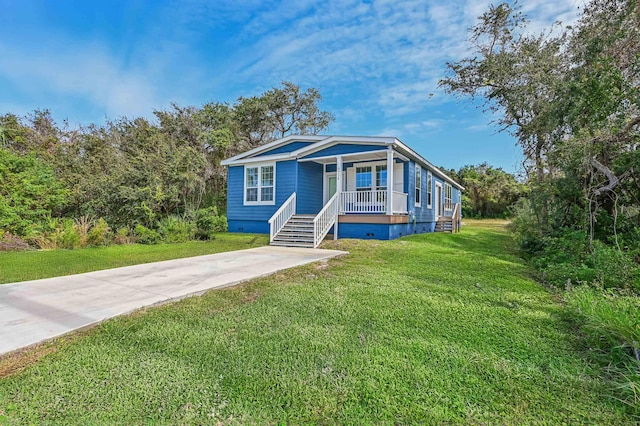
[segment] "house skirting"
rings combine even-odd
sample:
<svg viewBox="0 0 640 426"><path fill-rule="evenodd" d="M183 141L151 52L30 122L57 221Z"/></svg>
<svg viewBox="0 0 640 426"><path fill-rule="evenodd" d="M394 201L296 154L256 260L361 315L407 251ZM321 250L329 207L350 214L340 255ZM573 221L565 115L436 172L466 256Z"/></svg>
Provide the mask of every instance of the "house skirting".
<svg viewBox="0 0 640 426"><path fill-rule="evenodd" d="M429 232L433 232L435 228L435 222L403 223L353 223L343 222L341 217L339 225L338 234L339 238L375 239L382 240L386 240L395 239L403 236Z"/></svg>
<svg viewBox="0 0 640 426"><path fill-rule="evenodd" d="M396 215L374 214L351 214L347 215L339 215L339 223L350 223L373 224L405 224L409 222L409 219L407 215Z"/></svg>

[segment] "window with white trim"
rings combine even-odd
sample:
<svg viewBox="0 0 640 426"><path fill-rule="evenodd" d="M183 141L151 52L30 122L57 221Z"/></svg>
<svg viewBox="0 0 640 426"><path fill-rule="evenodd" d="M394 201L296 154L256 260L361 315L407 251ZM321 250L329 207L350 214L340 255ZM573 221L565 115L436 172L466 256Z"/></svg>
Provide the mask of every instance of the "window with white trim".
<svg viewBox="0 0 640 426"><path fill-rule="evenodd" d="M430 208L432 207L432 173L429 171L427 174L427 207Z"/></svg>
<svg viewBox="0 0 640 426"><path fill-rule="evenodd" d="M416 164L415 171L415 207L420 207L421 205L421 168L420 166Z"/></svg>
<svg viewBox="0 0 640 426"><path fill-rule="evenodd" d="M451 210L453 209L452 200L452 187L450 184L446 183L444 185L444 196L445 210Z"/></svg>
<svg viewBox="0 0 640 426"><path fill-rule="evenodd" d="M376 189L379 190L386 190L387 188L387 165L377 165L376 168Z"/></svg>
<svg viewBox="0 0 640 426"><path fill-rule="evenodd" d="M371 166L364 166L362 167L356 167L356 191L372 191L372 170Z"/></svg>
<svg viewBox="0 0 640 426"><path fill-rule="evenodd" d="M271 205L275 204L275 164L264 164L262 165L257 165L245 166L244 193L244 205Z"/></svg>

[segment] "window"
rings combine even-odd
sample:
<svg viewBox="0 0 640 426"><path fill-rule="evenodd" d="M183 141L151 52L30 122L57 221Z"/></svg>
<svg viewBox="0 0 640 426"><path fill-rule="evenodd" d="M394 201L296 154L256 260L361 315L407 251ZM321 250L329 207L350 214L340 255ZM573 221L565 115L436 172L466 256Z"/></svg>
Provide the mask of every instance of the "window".
<svg viewBox="0 0 640 426"><path fill-rule="evenodd" d="M446 183L444 185L444 206L445 210L451 210L453 209L452 200L452 187L450 184Z"/></svg>
<svg viewBox="0 0 640 426"><path fill-rule="evenodd" d="M380 165L376 166L376 189L379 190L386 190L387 188L387 166L385 165Z"/></svg>
<svg viewBox="0 0 640 426"><path fill-rule="evenodd" d="M356 191L368 191L372 190L372 169L370 165L365 167L356 167Z"/></svg>
<svg viewBox="0 0 640 426"><path fill-rule="evenodd" d="M421 204L421 168L420 166L416 164L415 175L415 206L420 208Z"/></svg>
<svg viewBox="0 0 640 426"><path fill-rule="evenodd" d="M428 171L427 176L427 207L430 208L432 207L432 173Z"/></svg>
<svg viewBox="0 0 640 426"><path fill-rule="evenodd" d="M245 183L244 187L245 191L244 200L244 205L275 204L275 166L272 164L267 165L245 166Z"/></svg>

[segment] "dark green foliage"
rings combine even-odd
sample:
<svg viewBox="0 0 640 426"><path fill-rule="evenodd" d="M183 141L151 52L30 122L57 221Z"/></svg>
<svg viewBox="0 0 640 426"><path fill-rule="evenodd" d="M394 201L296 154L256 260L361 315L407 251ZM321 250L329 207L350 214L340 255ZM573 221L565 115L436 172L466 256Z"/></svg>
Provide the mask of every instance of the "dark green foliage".
<svg viewBox="0 0 640 426"><path fill-rule="evenodd" d="M50 166L46 165L43 161L36 159L34 155L23 155L10 152L6 149L0 148L0 230L6 230L20 236L30 236L35 232L38 226L46 221L48 217L59 213L67 202L69 192L62 183L57 180Z"/></svg>
<svg viewBox="0 0 640 426"><path fill-rule="evenodd" d="M110 244L110 228L107 222L103 218L99 218L88 233L87 238L87 246L102 246Z"/></svg>
<svg viewBox="0 0 640 426"><path fill-rule="evenodd" d="M203 209L199 209L196 213L196 237L199 239L209 239L213 233L223 232L227 232L227 221L225 215L219 215L216 206Z"/></svg>
<svg viewBox="0 0 640 426"><path fill-rule="evenodd" d="M490 8L472 29L470 37L474 52L470 57L448 65L451 74L440 82L447 90L458 95L484 97L486 109L495 113L502 129L511 131L523 149L528 174L529 200L514 206L513 229L522 248L543 272L547 281L557 285L570 279L575 282L592 283L602 287L639 290L638 273L640 265L640 87L640 6L636 0L592 0L584 6L580 21L571 29L554 28L537 35L527 31L527 22L517 5L504 3Z"/></svg>
<svg viewBox="0 0 640 426"><path fill-rule="evenodd" d="M136 242L140 244L155 244L161 242L162 238L159 232L139 224L135 228L135 232Z"/></svg>
<svg viewBox="0 0 640 426"><path fill-rule="evenodd" d="M124 118L108 121L104 126L92 125L77 129L57 125L47 110L38 110L23 119L10 113L0 117L0 231L6 230L23 237L38 238L38 245L49 248L109 244L113 238L108 229L139 229L135 236L147 244L162 240L174 242L196 237L206 239L211 233L226 229L226 169L220 165L221 160L293 132L317 133L325 129L334 117L319 109L320 93L312 88L302 91L299 86L284 81L282 86L250 98L241 98L233 105L212 102L200 107L182 107L174 104L166 111L155 111L157 123L141 118ZM79 243L61 242L62 234L71 239L72 227L66 227L68 231L46 228L48 218L104 218L93 229L90 236L86 226L78 231ZM203 209L211 209L212 218L204 218L209 213L196 213ZM119 233L117 239L121 243L130 239Z"/></svg>
<svg viewBox="0 0 640 426"><path fill-rule="evenodd" d="M194 239L196 232L196 228L194 224L179 217L173 216L169 216L160 221L159 226L159 232L162 238L162 241L168 243L182 243Z"/></svg>
<svg viewBox="0 0 640 426"><path fill-rule="evenodd" d="M527 186L517 181L515 176L499 168L492 167L486 163L476 165L469 165L462 167L457 171L442 170L465 188L462 198L462 211L463 217L474 218L504 218L509 217L511 212L510 207L523 196L527 194Z"/></svg>

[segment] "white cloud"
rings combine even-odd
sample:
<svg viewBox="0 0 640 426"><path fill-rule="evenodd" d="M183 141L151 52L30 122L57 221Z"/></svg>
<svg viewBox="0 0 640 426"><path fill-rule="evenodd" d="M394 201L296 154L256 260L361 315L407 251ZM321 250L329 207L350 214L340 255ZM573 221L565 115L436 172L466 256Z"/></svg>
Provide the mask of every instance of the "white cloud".
<svg viewBox="0 0 640 426"><path fill-rule="evenodd" d="M467 30L488 7L491 0L470 0L450 2L445 5L436 1L412 0L403 1L377 0L367 3L354 0L317 2L309 0L283 10L282 2L270 10L259 13L245 27L244 39L254 35L260 36L250 47L243 49L234 57L228 73L229 77L238 75L244 81L276 84L285 79L304 84L336 90L338 86L357 85L377 102L377 106L385 116L392 117L420 110L434 93L432 105L441 100L442 92L438 91L437 82L444 74L446 61L459 59L468 54ZM538 30L548 26L559 17L570 22L575 22L578 11L574 0L543 0L526 3L523 11L531 16L533 29Z"/></svg>
<svg viewBox="0 0 640 426"><path fill-rule="evenodd" d="M35 99L44 99L44 95L80 97L87 100L109 116L132 115L148 115L157 104L156 90L152 82L147 80L142 70L127 69L119 64L118 59L112 55L101 45L89 44L82 46L76 44L54 43L55 48L48 47L44 50L32 51L27 54L22 50L6 48L0 45L0 55L4 58L0 63L0 74ZM43 105L41 100L35 107L47 106L55 109L55 105Z"/></svg>

